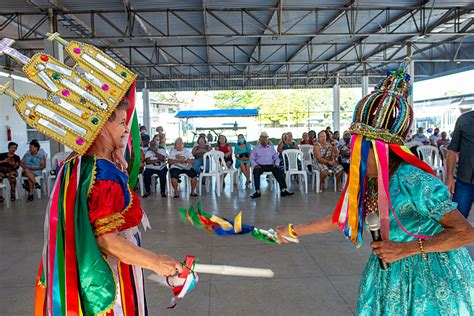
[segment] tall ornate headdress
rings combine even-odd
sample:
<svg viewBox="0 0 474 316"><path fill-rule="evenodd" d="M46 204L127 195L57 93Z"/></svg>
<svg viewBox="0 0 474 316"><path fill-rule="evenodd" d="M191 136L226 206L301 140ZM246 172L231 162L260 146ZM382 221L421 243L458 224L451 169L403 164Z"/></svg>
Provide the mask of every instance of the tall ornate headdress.
<svg viewBox="0 0 474 316"><path fill-rule="evenodd" d="M75 41L67 42L56 34L49 34L48 39L56 41L64 45L66 52L76 64L71 68L46 53L36 53L31 59L10 47L15 40L4 38L0 43L0 54L6 54L24 65L22 69L28 79L50 92L47 99L26 95L22 96L11 90L8 83L0 86L0 93L4 93L12 97L17 111L25 122L32 127L79 153L84 154L96 138L105 123L135 81L136 75L126 68L109 57L97 48L91 45Z"/></svg>
<svg viewBox="0 0 474 316"><path fill-rule="evenodd" d="M389 239L389 212L391 208L391 203L389 193L389 149L405 161L427 172L435 174L429 166L419 159L404 145L404 141L411 128L413 117L413 109L406 99L411 92L410 77L407 71L408 58L397 69L387 72L387 77L368 95L358 102L354 112L352 125L349 130L352 135L351 144L350 171L344 190L333 215L333 222L338 223L344 233L357 247L363 243L363 230L365 218L364 199L367 187L366 176L367 161L370 147L373 149L378 171L378 203L382 237L385 241ZM402 227L404 231L410 234Z"/></svg>

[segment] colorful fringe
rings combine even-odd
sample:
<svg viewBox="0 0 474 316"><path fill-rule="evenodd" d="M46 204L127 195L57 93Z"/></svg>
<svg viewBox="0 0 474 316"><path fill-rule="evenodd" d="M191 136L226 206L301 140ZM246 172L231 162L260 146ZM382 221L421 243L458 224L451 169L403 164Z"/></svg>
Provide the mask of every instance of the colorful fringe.
<svg viewBox="0 0 474 316"><path fill-rule="evenodd" d="M227 236L249 234L249 233L255 238L270 243L276 243L278 242L276 234L273 230L268 230L259 229L253 226L242 224L242 211L235 217L233 221L228 219L218 217L218 216L209 214L203 211L202 208L201 201L198 201L197 206L197 212L192 205L187 210L182 207L179 211L181 218L199 229L204 229L219 236Z"/></svg>
<svg viewBox="0 0 474 316"><path fill-rule="evenodd" d="M140 167L140 140L139 126L138 119L135 105L136 87L136 82L134 82L128 91L126 97L130 105L129 109L127 111L127 122L126 122L130 132L129 136L128 145L126 153L126 159L129 165L129 183L131 188L135 188L136 184L138 180L138 176Z"/></svg>
<svg viewBox="0 0 474 316"><path fill-rule="evenodd" d="M115 299L116 286L111 268L104 259L98 246L89 220L87 199L88 193L94 181L95 173L95 158L91 156L86 157L76 156L65 163L59 170L47 211L45 222L45 240L42 258L37 279L37 287L35 303L35 316L44 315L54 316L65 315L95 315L107 312L112 309Z"/></svg>
<svg viewBox="0 0 474 316"><path fill-rule="evenodd" d="M363 207L364 196L367 188L366 175L367 161L369 150L372 146L378 173L378 195L379 215L381 223L381 232L383 240L389 240L389 224L390 218L389 213L391 211L402 230L412 236L422 239L426 237L409 233L401 224L392 209L389 191L389 148L398 156L407 162L431 174L435 175L434 171L425 163L412 154L410 150L405 146L401 146L396 144L388 144L380 140L369 139L365 136L356 134L352 136L351 143L352 150L350 160L350 170L346 185L334 211L332 221L340 226L345 235L356 247L360 247L363 243L363 231L365 219L365 211Z"/></svg>

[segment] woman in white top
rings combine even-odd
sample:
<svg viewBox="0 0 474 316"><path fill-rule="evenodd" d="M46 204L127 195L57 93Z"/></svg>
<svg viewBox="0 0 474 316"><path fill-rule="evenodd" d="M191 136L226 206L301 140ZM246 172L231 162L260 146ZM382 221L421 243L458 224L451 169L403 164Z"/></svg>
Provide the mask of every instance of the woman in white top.
<svg viewBox="0 0 474 316"><path fill-rule="evenodd" d="M166 193L166 175L168 171L166 163L166 159L169 158L165 148L158 144L156 140L151 140L149 149L145 152L145 169L143 173L145 189L145 193L143 196L144 199L150 195L150 191L151 181L152 175L157 174L159 178L161 195L163 198L167 197L165 191Z"/></svg>
<svg viewBox="0 0 474 316"><path fill-rule="evenodd" d="M170 176L172 181L172 185L174 190L174 199L180 198L179 197L178 181L180 174L185 174L191 178L191 196L194 197L198 196L195 192L197 181L197 173L192 167L195 160L193 156L190 151L184 148L184 143L182 138L177 138L175 142L174 149L170 153L168 161L170 168Z"/></svg>

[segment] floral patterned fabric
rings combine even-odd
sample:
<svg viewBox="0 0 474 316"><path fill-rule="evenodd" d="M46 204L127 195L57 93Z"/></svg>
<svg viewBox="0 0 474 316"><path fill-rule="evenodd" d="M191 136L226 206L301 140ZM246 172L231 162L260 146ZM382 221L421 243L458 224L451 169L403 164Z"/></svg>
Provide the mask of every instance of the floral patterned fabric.
<svg viewBox="0 0 474 316"><path fill-rule="evenodd" d="M474 277L472 260L468 252L464 247L446 252L428 253L426 261L419 255L411 256L390 264L390 268L384 271L380 267L377 257L373 254L361 276L357 309L359 315L474 315ZM446 187L439 179L411 165L402 163L390 181L390 193L394 210L402 225L412 234L433 236L443 230L439 222L445 213L456 209L457 204L451 201L449 193ZM391 213L390 218L390 240L400 242L409 242L417 239L403 232Z"/></svg>

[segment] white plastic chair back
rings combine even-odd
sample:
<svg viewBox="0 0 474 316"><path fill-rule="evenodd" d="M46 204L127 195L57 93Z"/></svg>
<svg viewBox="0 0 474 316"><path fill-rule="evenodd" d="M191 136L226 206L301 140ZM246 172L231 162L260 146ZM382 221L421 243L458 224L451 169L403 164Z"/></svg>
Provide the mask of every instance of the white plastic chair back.
<svg viewBox="0 0 474 316"><path fill-rule="evenodd" d="M56 168L72 153L70 152L59 152L55 154L54 154L51 161L51 168L52 170L56 170Z"/></svg>
<svg viewBox="0 0 474 316"><path fill-rule="evenodd" d="M421 159L430 166L435 168L438 164L439 154L438 148L434 146L428 145L423 145L425 146L421 146L417 147L417 152L420 158Z"/></svg>
<svg viewBox="0 0 474 316"><path fill-rule="evenodd" d="M203 157L203 173L206 174L216 174L220 172L218 162L216 158L216 151L210 151L206 153L205 153Z"/></svg>
<svg viewBox="0 0 474 316"><path fill-rule="evenodd" d="M298 158L302 159L300 158L303 156L302 152L298 149L287 149L282 152L283 156L284 166L284 170L289 171L302 171L302 168L299 167L302 165L298 166Z"/></svg>
<svg viewBox="0 0 474 316"><path fill-rule="evenodd" d="M305 144L301 145L300 144L299 148L303 155L303 160L306 161L311 161L311 157L310 154L313 150L313 145Z"/></svg>

